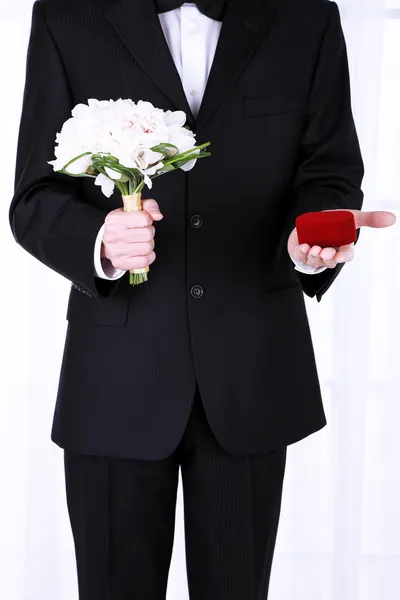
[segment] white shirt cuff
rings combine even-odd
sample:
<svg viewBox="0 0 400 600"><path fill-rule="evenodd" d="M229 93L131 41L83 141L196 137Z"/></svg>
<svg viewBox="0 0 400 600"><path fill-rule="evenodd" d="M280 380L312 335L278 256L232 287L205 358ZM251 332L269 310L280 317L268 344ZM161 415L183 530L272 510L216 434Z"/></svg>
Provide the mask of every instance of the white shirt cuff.
<svg viewBox="0 0 400 600"><path fill-rule="evenodd" d="M101 247L104 230L104 224L99 231L96 239L94 251L94 263L95 273L97 277L102 279L109 280L116 280L120 278L124 275L126 271L121 270L114 267L108 259L101 258Z"/></svg>
<svg viewBox="0 0 400 600"><path fill-rule="evenodd" d="M291 257L292 260L295 265L295 270L304 274L315 275L313 274L318 274L326 270L327 267L323 267L323 266L316 268L303 262L299 261L296 260Z"/></svg>

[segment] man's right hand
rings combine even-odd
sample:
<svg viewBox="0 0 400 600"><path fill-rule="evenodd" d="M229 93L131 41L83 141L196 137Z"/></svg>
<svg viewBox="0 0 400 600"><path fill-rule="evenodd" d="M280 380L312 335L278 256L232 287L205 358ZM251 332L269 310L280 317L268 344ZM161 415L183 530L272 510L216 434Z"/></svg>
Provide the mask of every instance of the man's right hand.
<svg viewBox="0 0 400 600"><path fill-rule="evenodd" d="M143 268L153 263L156 257L154 250L154 239L155 229L152 221L160 221L163 217L156 201L152 199L143 200L143 211L126 212L121 209L117 209L109 213L106 218L101 253L102 258L107 258L115 268L127 271L132 269Z"/></svg>

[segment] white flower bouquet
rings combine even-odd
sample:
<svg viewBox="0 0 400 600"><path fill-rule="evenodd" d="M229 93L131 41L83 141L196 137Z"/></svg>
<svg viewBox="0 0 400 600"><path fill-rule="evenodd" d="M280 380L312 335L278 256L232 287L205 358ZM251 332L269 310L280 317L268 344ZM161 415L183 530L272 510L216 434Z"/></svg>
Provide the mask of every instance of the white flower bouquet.
<svg viewBox="0 0 400 600"><path fill-rule="evenodd" d="M186 116L182 111L164 111L153 106L150 102L140 101L136 104L131 99L124 99L105 101L90 99L87 104L79 104L72 110L72 117L65 122L60 133L56 135L55 160L49 161L56 172L75 177L91 177L108 198L112 195L116 186L122 196L124 211L142 210L141 193L145 184L151 190L153 178L180 169L187 171L193 168L198 159L210 156L210 152L204 150L211 144L208 142L196 147L194 133L185 126ZM147 281L149 268L135 269L130 272L130 284L135 285Z"/></svg>

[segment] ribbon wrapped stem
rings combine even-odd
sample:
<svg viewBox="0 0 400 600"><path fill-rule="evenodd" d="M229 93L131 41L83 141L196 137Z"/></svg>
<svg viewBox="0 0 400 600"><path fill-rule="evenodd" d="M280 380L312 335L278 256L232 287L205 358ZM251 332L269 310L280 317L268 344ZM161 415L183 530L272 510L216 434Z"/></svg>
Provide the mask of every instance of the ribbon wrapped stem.
<svg viewBox="0 0 400 600"><path fill-rule="evenodd" d="M128 195L122 195L123 203L123 210L127 212L138 211L144 210L143 209L141 197L141 192ZM146 267L135 269L130 270L130 284L135 286L147 281L148 281L149 266Z"/></svg>

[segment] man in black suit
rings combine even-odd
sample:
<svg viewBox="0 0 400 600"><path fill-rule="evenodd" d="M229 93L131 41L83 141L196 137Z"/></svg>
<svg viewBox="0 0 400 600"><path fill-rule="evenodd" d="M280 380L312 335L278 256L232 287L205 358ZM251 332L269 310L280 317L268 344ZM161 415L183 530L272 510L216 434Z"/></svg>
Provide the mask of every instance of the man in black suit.
<svg viewBox="0 0 400 600"><path fill-rule="evenodd" d="M361 212L363 166L351 111L346 50L336 4L323 0L223 0L185 4L170 0L39 0L34 7L16 173L16 188L10 215L15 239L30 253L72 282L67 318L69 323L51 439L64 449L68 504L75 544L81 600L162 600L165 596L173 539L176 495L179 467L183 477L188 579L191 600L262 600L267 594L279 516L287 447L320 429L326 424L303 293L320 301L354 251L354 245L337 249L299 247L295 226L296 216L310 211L352 209L358 225L383 226L393 223L393 214ZM187 173L177 172L157 180L141 214L122 213L117 193L108 199L87 180L67 178L53 173L47 163L53 156L54 138L75 105L90 98L121 98L150 100L158 108L185 111L199 143L211 140L212 156ZM149 282L132 289L124 271L152 263Z"/></svg>

